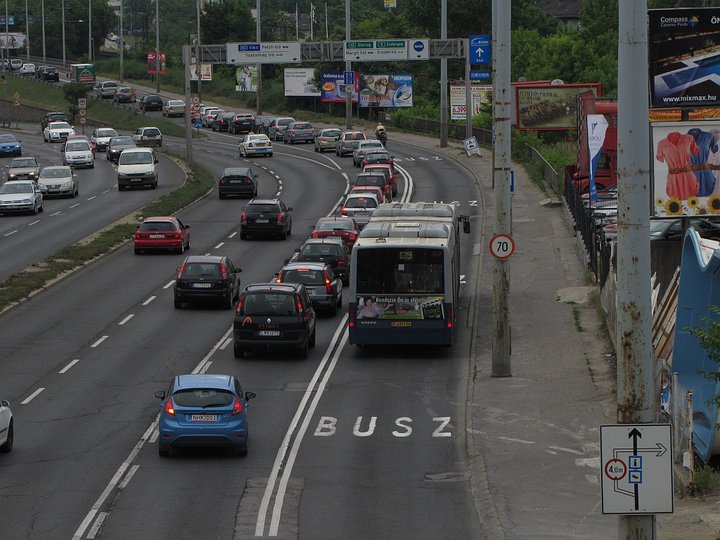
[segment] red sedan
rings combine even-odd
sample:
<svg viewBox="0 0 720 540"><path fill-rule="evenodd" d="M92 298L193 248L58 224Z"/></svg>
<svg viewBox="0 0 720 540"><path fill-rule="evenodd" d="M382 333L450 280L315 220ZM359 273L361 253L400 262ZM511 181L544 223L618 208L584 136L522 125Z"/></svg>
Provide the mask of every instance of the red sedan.
<svg viewBox="0 0 720 540"><path fill-rule="evenodd" d="M140 226L139 225L134 238L134 251L136 255L141 253L146 250L156 250L173 251L181 253L190 248L190 238L189 225L185 225L177 218L170 216L147 217Z"/></svg>
<svg viewBox="0 0 720 540"><path fill-rule="evenodd" d="M317 221L310 238L341 237L349 248L352 248L360 232L359 228L353 218L347 217L322 217Z"/></svg>
<svg viewBox="0 0 720 540"><path fill-rule="evenodd" d="M394 165L390 164L368 164L363 167L362 172L375 172L379 170L385 173L388 179L391 186L392 192L392 196L396 196L398 191L397 182L397 176L395 170Z"/></svg>

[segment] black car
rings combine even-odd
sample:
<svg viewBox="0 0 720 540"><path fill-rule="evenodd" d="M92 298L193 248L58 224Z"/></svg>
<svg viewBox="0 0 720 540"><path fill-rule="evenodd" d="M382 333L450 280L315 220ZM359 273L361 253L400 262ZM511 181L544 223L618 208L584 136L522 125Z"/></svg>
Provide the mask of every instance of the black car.
<svg viewBox="0 0 720 540"><path fill-rule="evenodd" d="M163 99L159 95L155 94L149 94L143 96L139 101L139 109L143 111L162 111L164 103Z"/></svg>
<svg viewBox="0 0 720 540"><path fill-rule="evenodd" d="M41 71L39 77L41 80L59 82L59 73L57 69L53 67L47 67Z"/></svg>
<svg viewBox="0 0 720 540"><path fill-rule="evenodd" d="M666 240L681 240L685 237L683 226L683 219L651 219L650 224L650 235L651 241ZM720 222L704 218L694 217L689 219L687 225L695 229L701 237L716 240L720 240Z"/></svg>
<svg viewBox="0 0 720 540"><path fill-rule="evenodd" d="M323 309L328 310L331 315L335 316L342 305L342 295L343 285L341 280L335 273L329 264L320 262L292 262L283 266L280 271L275 274L275 281L279 283L297 283L305 285L311 302L316 310Z"/></svg>
<svg viewBox="0 0 720 540"><path fill-rule="evenodd" d="M308 349L315 346L316 338L316 315L305 286L301 284L291 283L261 283L249 285L240 295L236 309L233 327L234 358L242 358L246 351L257 350L267 351L278 348L298 350L302 358L308 358Z"/></svg>
<svg viewBox="0 0 720 540"><path fill-rule="evenodd" d="M252 198L257 196L257 181L258 175L253 172L249 167L230 167L224 169L218 178L218 190L219 198L223 199L229 196L240 196Z"/></svg>
<svg viewBox="0 0 720 540"><path fill-rule="evenodd" d="M249 133L254 130L255 124L255 119L254 115L248 113L236 114L233 113L229 127L229 132L237 134L244 133Z"/></svg>
<svg viewBox="0 0 720 540"><path fill-rule="evenodd" d="M137 147L131 136L119 136L117 137L113 137L108 141L106 156L109 161L117 163L121 152L128 148L133 148Z"/></svg>
<svg viewBox="0 0 720 540"><path fill-rule="evenodd" d="M323 238L311 238L305 241L293 257L291 262L320 262L329 264L337 275L347 284L349 279L350 263L350 252L345 243L341 237L327 237Z"/></svg>
<svg viewBox="0 0 720 540"><path fill-rule="evenodd" d="M67 114L64 112L47 112L41 121L41 130L44 130L50 122L63 121L67 122L68 120Z"/></svg>
<svg viewBox="0 0 720 540"><path fill-rule="evenodd" d="M242 240L247 239L249 235L277 235L284 239L291 235L292 225L292 219L291 215L292 207L287 207L283 201L279 199L252 199L243 210L241 217L241 229L240 236Z"/></svg>
<svg viewBox="0 0 720 540"><path fill-rule="evenodd" d="M221 114L216 115L211 124L212 131L218 131L220 132L225 131L229 132L231 122L235 115L235 113L231 112L219 113Z"/></svg>
<svg viewBox="0 0 720 540"><path fill-rule="evenodd" d="M192 303L197 302L207 303L211 302L218 303L226 309L231 309L239 295L240 281L238 274L242 270L235 267L229 258L224 256L194 256L187 256L179 269L174 288L174 308L181 309L184 302Z"/></svg>

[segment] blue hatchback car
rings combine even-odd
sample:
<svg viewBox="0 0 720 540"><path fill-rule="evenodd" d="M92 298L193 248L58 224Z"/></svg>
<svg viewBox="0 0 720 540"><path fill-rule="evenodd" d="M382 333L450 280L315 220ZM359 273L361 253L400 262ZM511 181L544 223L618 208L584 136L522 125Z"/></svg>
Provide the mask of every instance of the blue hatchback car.
<svg viewBox="0 0 720 540"><path fill-rule="evenodd" d="M22 152L21 141L11 134L0 134L0 156L21 156Z"/></svg>
<svg viewBox="0 0 720 540"><path fill-rule="evenodd" d="M155 397L162 400L159 427L159 455L165 457L169 456L173 448L186 447L213 446L232 448L237 455L246 455L248 447L248 423L246 411L250 400L257 395L252 392L243 392L239 382L233 375L199 374L189 374L174 377L167 392L161 391L155 393Z"/></svg>

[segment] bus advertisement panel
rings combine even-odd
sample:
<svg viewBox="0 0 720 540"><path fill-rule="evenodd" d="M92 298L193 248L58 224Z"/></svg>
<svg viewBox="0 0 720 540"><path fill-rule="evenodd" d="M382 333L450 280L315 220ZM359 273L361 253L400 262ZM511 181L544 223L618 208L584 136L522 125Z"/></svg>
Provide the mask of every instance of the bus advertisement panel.
<svg viewBox="0 0 720 540"><path fill-rule="evenodd" d="M443 305L446 297L437 295L429 296L395 295L391 296L381 295L375 296L367 295L358 297L356 317L360 326L364 320L374 319L395 320L441 320L445 318Z"/></svg>

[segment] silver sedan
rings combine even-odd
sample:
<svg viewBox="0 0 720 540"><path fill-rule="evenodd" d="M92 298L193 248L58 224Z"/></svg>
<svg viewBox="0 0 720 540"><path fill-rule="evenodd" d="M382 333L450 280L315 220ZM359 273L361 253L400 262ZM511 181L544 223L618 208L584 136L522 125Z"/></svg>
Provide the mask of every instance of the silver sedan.
<svg viewBox="0 0 720 540"><path fill-rule="evenodd" d="M69 166L49 166L42 169L38 181L38 185L42 193L45 197L52 196L61 196L74 197L79 194L79 181L77 176Z"/></svg>
<svg viewBox="0 0 720 540"><path fill-rule="evenodd" d="M41 192L35 181L27 180L19 180L17 181L7 181L0 189L0 214L26 212L34 214L43 211L43 197Z"/></svg>

